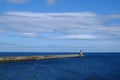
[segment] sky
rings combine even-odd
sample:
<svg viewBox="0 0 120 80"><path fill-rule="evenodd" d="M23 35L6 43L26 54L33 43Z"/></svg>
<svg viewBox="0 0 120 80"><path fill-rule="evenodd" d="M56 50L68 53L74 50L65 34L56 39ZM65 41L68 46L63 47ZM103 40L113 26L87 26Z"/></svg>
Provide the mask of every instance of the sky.
<svg viewBox="0 0 120 80"><path fill-rule="evenodd" d="M120 52L120 0L0 0L0 52L79 52L80 49L84 51L85 52Z"/></svg>

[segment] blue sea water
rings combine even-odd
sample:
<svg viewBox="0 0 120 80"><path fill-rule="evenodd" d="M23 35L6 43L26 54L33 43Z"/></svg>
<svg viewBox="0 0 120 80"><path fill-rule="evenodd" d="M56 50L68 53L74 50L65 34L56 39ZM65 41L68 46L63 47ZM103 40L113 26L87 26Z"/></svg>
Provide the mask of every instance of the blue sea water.
<svg viewBox="0 0 120 80"><path fill-rule="evenodd" d="M120 53L84 53L85 56L82 58L76 57L78 58L70 58L56 59L42 60L32 61L18 62L4 63L0 64L0 80L120 80ZM0 56L20 56L25 55L23 56L32 55L46 55L51 54L53 53L36 53L32 52L34 53L0 53ZM58 54L57 52L53 54ZM59 54L63 54L64 53L59 53ZM67 54L66 52L65 54Z"/></svg>

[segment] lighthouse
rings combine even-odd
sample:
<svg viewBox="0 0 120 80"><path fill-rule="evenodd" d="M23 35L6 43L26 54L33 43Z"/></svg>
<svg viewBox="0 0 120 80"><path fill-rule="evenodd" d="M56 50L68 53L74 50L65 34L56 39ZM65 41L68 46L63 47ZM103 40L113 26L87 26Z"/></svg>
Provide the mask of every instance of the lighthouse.
<svg viewBox="0 0 120 80"><path fill-rule="evenodd" d="M79 54L82 58L84 56L82 52L82 50L80 50L80 54Z"/></svg>

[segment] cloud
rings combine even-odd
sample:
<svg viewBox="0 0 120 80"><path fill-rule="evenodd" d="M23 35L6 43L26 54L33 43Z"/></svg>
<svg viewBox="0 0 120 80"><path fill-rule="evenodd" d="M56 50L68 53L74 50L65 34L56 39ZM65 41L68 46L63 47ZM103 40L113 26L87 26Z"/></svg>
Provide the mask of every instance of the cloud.
<svg viewBox="0 0 120 80"><path fill-rule="evenodd" d="M7 42L0 42L0 47L12 47L16 46L16 44Z"/></svg>
<svg viewBox="0 0 120 80"><path fill-rule="evenodd" d="M47 4L49 5L53 5L55 2L55 0L47 0Z"/></svg>
<svg viewBox="0 0 120 80"><path fill-rule="evenodd" d="M21 33L21 36L28 37L37 37L37 34L33 33Z"/></svg>
<svg viewBox="0 0 120 80"><path fill-rule="evenodd" d="M113 14L111 15L107 16L112 19L120 19L120 14Z"/></svg>
<svg viewBox="0 0 120 80"><path fill-rule="evenodd" d="M0 33L2 33L6 31L0 30Z"/></svg>
<svg viewBox="0 0 120 80"><path fill-rule="evenodd" d="M84 35L80 34L77 34L73 35L67 35L56 37L52 38L55 39L62 39L75 40L79 40L79 39L83 40L96 39L97 39L97 36L92 35L88 34L82 34Z"/></svg>
<svg viewBox="0 0 120 80"><path fill-rule="evenodd" d="M9 2L16 3L26 3L28 1L26 0L8 0Z"/></svg>
<svg viewBox="0 0 120 80"><path fill-rule="evenodd" d="M26 3L29 1L27 0L0 0L1 1L6 1L12 3L20 3L18 4Z"/></svg>
<svg viewBox="0 0 120 80"><path fill-rule="evenodd" d="M4 15L0 15L0 25L3 27L0 27L0 31L12 32L16 32L27 37L38 37L38 35L40 35L44 36L45 33L46 34L52 34L49 36L45 36L47 38L56 38L61 39L59 38L68 39L95 39L93 38L104 39L102 40L106 39L110 40L115 39L120 39L120 34L119 36L120 29L120 25L112 25L110 26L105 24L110 24L109 21L109 20L113 19L117 19L120 17L116 17L120 15L115 15L113 16L112 14L103 16L92 12L72 12L54 13L42 13L24 12L18 12L12 11L10 12L5 12Z"/></svg>

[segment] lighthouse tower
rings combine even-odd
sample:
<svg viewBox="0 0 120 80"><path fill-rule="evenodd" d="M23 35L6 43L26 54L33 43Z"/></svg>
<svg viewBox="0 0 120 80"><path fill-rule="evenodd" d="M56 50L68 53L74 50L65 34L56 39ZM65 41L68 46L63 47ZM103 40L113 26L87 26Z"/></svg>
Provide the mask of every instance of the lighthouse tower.
<svg viewBox="0 0 120 80"><path fill-rule="evenodd" d="M82 58L84 56L82 52L82 50L80 50L80 54L79 54Z"/></svg>

